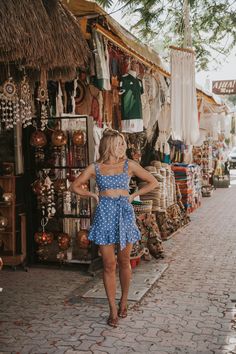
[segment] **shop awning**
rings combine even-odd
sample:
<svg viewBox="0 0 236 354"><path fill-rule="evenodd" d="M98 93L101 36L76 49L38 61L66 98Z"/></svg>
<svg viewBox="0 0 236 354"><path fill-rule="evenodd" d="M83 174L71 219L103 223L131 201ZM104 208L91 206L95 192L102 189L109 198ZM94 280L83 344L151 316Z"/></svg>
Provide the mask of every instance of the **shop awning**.
<svg viewBox="0 0 236 354"><path fill-rule="evenodd" d="M171 74L164 66L158 53L150 47L142 43L101 8L99 5L92 1L82 0L63 0L64 3L74 15L81 18L86 17L90 18L94 17L103 16L106 20L107 28L96 23L95 26L97 30L105 37L129 54L135 57L147 66L159 72L164 76L170 78ZM199 87L197 87L197 96L198 100L203 100L212 106L222 107L222 102L220 102L218 98Z"/></svg>
<svg viewBox="0 0 236 354"><path fill-rule="evenodd" d="M91 1L81 0L63 0L64 3L75 16L80 17L86 16L91 17L101 15L105 16L107 27L109 30L102 26L96 23L96 29L100 32L108 39L113 42L118 46L129 54L135 57L146 65L155 69L162 73L165 77L170 77L170 73L165 69L163 65L160 57L158 53L150 47L146 45L141 42L109 15L99 6L95 3Z"/></svg>
<svg viewBox="0 0 236 354"><path fill-rule="evenodd" d="M35 69L44 68L47 70L51 69L56 70L63 67L68 69L82 66L84 67L88 61L90 53L87 43L83 35L78 21L67 8L58 0L39 0L35 1L23 0L18 1L12 0L0 0L0 64L14 62Z"/></svg>

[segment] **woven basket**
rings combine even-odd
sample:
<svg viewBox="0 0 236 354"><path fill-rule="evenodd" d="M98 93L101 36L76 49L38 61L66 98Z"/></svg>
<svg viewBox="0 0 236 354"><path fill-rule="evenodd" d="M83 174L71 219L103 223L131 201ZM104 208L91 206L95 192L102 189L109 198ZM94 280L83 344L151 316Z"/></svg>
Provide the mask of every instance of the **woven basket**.
<svg viewBox="0 0 236 354"><path fill-rule="evenodd" d="M150 213L152 212L152 207L153 201L151 200L144 200L146 201L142 201L141 204L133 204L133 206L135 214L139 214Z"/></svg>

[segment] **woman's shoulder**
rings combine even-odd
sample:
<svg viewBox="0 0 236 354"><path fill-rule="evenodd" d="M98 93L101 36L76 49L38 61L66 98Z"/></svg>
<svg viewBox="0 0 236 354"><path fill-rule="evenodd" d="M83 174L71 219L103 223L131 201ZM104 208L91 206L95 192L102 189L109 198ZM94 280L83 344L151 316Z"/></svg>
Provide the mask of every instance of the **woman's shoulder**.
<svg viewBox="0 0 236 354"><path fill-rule="evenodd" d="M86 168L87 171L94 174L96 169L96 162L92 162L94 163L89 164Z"/></svg>

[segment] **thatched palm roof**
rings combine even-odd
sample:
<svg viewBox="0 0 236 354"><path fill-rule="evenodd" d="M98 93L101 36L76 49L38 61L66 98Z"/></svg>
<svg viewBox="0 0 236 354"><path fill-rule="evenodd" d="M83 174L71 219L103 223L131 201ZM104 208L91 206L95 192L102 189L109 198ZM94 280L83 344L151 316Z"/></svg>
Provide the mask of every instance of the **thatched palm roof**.
<svg viewBox="0 0 236 354"><path fill-rule="evenodd" d="M17 62L31 68L38 69L43 67L48 70L50 69L84 67L88 61L89 51L87 44L82 34L79 23L69 10L58 0L0 0L0 63L7 62Z"/></svg>

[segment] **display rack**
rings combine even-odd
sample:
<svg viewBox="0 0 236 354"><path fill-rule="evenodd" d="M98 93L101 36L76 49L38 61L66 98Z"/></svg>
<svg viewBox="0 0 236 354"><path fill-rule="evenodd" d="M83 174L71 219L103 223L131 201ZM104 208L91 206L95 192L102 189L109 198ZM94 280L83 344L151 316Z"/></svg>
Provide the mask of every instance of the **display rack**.
<svg viewBox="0 0 236 354"><path fill-rule="evenodd" d="M22 182L22 176L17 176L13 175L14 171L14 164L10 163L5 163L5 166L10 167L12 174L0 176L1 197L0 202L0 257L2 258L4 266L10 266L14 268L18 265L22 265L25 270L27 270L26 265L26 216L24 210Z"/></svg>
<svg viewBox="0 0 236 354"><path fill-rule="evenodd" d="M93 119L87 116L65 116L53 118L50 126L45 129L44 133L47 138L47 143L42 147L38 148L34 146L35 163L37 174L36 185L40 179L45 180L48 176L53 186L53 207L55 207L55 212L48 216L45 212L48 207L42 205L42 195L37 195L38 207L38 228L35 230L37 239L41 244L37 246L36 252L41 261L58 261L64 264L74 263L75 264L88 264L91 271L98 260L97 246L89 242L87 236L95 206L90 198L82 198L73 193L68 190L70 184L94 159L93 126ZM42 231L48 232L53 234L53 240L50 239L48 243L41 242ZM54 132L59 132L66 137L62 146L56 145L57 141ZM94 190L96 181L90 180L86 187L90 190ZM40 225L41 221L48 219L43 230ZM70 239L66 245L62 243L65 238L68 234ZM55 225L57 225L57 229L55 231Z"/></svg>

